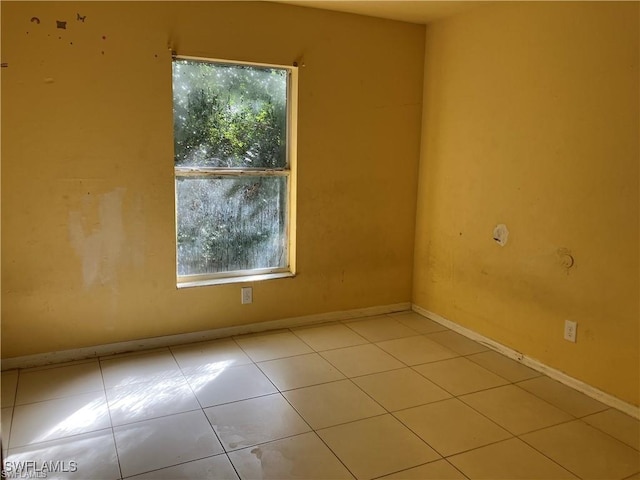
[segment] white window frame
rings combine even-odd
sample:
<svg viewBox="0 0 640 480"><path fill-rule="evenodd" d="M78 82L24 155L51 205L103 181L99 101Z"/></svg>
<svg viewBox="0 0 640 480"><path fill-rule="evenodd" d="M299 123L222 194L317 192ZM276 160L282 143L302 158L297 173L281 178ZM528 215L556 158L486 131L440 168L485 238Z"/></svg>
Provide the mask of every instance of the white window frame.
<svg viewBox="0 0 640 480"><path fill-rule="evenodd" d="M297 149L297 127L298 67L294 66L216 59L178 55L173 55L172 60L187 60L208 63L231 65L244 65L258 67L282 69L287 71L287 157L286 162L287 168L275 169L246 168L188 167L179 167L174 165L175 213L175 232L176 272L177 288L183 288L233 283L250 282L280 278L294 277L296 273L296 230L295 226L296 212L296 193L297 177L296 173ZM226 176L231 177L247 177L280 176L288 178L287 185L286 225L285 229L287 240L287 263L286 267L242 270L191 275L178 275L177 252L178 215L177 182L178 178L196 177L201 178L218 178Z"/></svg>

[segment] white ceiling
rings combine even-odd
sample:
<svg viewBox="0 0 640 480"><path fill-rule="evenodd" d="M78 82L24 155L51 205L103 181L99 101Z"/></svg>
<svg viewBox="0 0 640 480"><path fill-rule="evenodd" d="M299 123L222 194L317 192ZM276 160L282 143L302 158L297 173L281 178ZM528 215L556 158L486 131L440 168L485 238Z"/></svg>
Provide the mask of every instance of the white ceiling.
<svg viewBox="0 0 640 480"><path fill-rule="evenodd" d="M491 2L480 0L465 1L409 0L301 0L272 0L281 3L358 14L408 22L423 24L470 9L477 6Z"/></svg>

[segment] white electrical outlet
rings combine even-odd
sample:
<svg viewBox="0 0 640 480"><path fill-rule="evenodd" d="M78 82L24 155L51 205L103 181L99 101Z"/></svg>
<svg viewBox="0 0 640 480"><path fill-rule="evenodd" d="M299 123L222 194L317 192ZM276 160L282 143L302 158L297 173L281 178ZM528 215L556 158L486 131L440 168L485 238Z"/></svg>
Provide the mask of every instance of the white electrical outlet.
<svg viewBox="0 0 640 480"><path fill-rule="evenodd" d="M253 299L252 298L252 287L242 287L241 290L241 303L244 304L251 304Z"/></svg>
<svg viewBox="0 0 640 480"><path fill-rule="evenodd" d="M564 339L571 342L576 342L577 330L577 322L568 320L565 320L564 329Z"/></svg>

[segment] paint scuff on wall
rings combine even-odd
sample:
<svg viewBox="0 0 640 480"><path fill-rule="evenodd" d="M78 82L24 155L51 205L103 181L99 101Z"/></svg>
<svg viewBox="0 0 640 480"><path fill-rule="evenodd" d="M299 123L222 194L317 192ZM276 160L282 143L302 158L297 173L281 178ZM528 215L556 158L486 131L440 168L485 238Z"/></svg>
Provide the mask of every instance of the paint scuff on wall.
<svg viewBox="0 0 640 480"><path fill-rule="evenodd" d="M122 217L122 206L125 189L119 188L114 191L89 198L84 203L81 211L70 211L68 225L70 242L82 262L82 275L84 287L88 289L97 284L114 284L117 277L117 268L125 238ZM97 208L98 222L87 232L87 218L94 214Z"/></svg>
<svg viewBox="0 0 640 480"><path fill-rule="evenodd" d="M508 240L509 234L509 230L505 224L499 224L494 228L493 233L493 239L497 244L501 246L505 246Z"/></svg>

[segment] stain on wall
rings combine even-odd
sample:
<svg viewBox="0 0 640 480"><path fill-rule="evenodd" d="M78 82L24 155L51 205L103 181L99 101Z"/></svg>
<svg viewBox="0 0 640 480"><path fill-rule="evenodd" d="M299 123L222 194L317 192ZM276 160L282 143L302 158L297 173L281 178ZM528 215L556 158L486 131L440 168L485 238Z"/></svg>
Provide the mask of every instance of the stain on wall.
<svg viewBox="0 0 640 480"><path fill-rule="evenodd" d="M493 231L493 239L499 246L503 247L507 244L509 236L509 230L505 224L498 224Z"/></svg>
<svg viewBox="0 0 640 480"><path fill-rule="evenodd" d="M125 239L123 224L123 198L125 191L122 187L112 192L101 194L96 197L89 194L83 201L82 210L69 211L69 239L74 249L81 260L83 284L86 290L97 284L104 285L108 284L115 288L117 284L117 271ZM89 220L97 215L97 222L93 223Z"/></svg>

